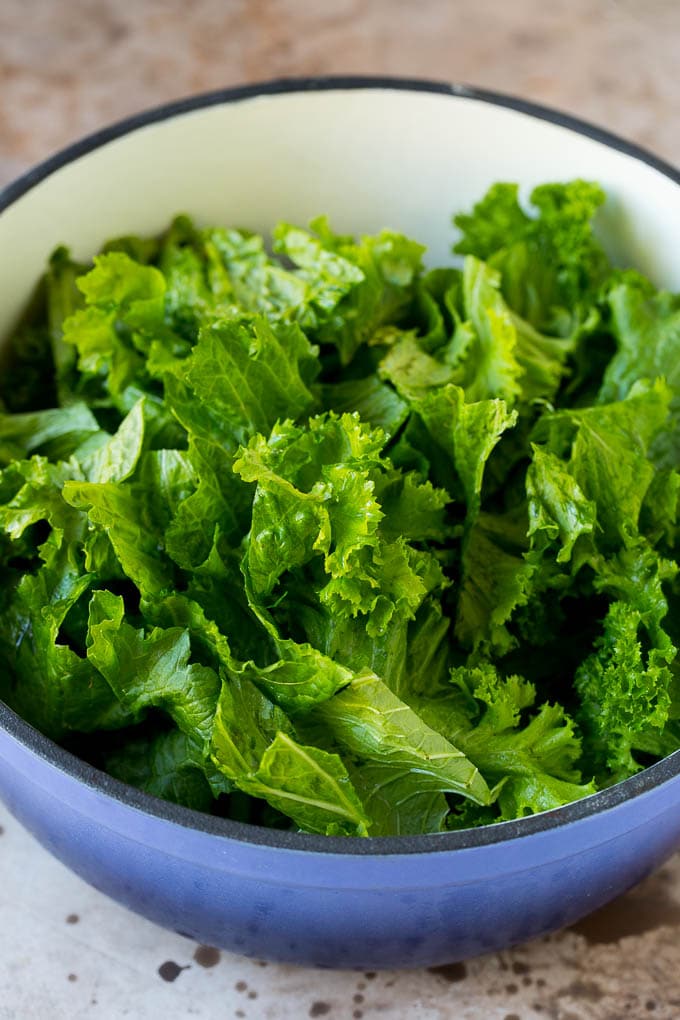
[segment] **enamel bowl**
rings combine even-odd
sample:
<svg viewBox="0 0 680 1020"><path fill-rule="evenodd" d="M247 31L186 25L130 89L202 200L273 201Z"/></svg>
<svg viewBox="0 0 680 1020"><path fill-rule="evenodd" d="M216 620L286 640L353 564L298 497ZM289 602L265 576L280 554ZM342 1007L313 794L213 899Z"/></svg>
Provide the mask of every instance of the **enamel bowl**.
<svg viewBox="0 0 680 1020"><path fill-rule="evenodd" d="M0 703L0 795L12 812L47 848L93 886L155 922L209 944L258 957L324 966L377 968L437 965L507 946L573 922L639 881L680 845L680 752L605 792L552 812L486 828L431 836L355 840L276 832L207 816L168 804L119 783L54 745ZM433 264L448 261L452 239L451 212L469 207L495 180L516 180L525 186L579 176L599 180L611 196L599 220L603 237L614 258L626 258L662 285L680 288L680 174L650 155L602 130L518 100L445 84L373 79L317 79L274 83L204 95L145 113L83 140L23 177L0 195L0 336L8 336L53 248L64 241L85 259L113 234L158 232L180 209L207 223L239 224L264 232L280 219L303 223L324 212L339 231L372 232L389 225L427 243Z"/></svg>

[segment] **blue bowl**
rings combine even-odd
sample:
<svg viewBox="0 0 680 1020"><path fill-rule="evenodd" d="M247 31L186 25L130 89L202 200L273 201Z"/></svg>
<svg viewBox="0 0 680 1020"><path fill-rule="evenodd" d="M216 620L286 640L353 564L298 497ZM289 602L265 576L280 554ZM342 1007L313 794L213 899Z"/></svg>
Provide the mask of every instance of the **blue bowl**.
<svg viewBox="0 0 680 1020"><path fill-rule="evenodd" d="M372 968L433 966L496 950L572 923L636 883L680 846L680 752L607 790L563 808L513 822L440 835L354 840L268 830L209 816L157 800L103 774L43 737L0 701L0 795L10 810L49 850L94 887L159 924L208 944L256 957L329 967ZM4 251L1 332L8 332L50 249L60 241L73 241L77 255L89 255L109 235L157 230L182 207L205 219L241 222L264 230L277 218L303 219L327 210L340 229L371 230L388 224L428 241L436 261L447 248L447 211L467 205L494 179L517 179L526 184L578 174L599 179L613 198L603 220L611 250L624 252L660 283L680 284L673 277L680 176L652 156L587 124L513 99L435 83L366 79L334 79L276 83L202 96L136 117L75 145L6 189L0 199L0 251Z"/></svg>
<svg viewBox="0 0 680 1020"><path fill-rule="evenodd" d="M438 835L356 840L267 830L212 817L157 800L116 781L61 750L0 704L0 795L12 812L46 848L97 889L161 925L205 943L258 958L331 967L379 969L438 965L506 947L570 924L637 883L680 845L680 752L615 787L558 810L485 828Z"/></svg>

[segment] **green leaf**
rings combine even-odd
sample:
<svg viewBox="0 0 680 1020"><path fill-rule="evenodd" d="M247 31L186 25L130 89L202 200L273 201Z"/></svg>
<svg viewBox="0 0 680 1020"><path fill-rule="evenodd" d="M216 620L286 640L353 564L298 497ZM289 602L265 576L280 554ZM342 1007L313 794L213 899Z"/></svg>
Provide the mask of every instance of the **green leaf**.
<svg viewBox="0 0 680 1020"><path fill-rule="evenodd" d="M409 411L408 404L390 387L382 382L375 373L362 379L352 379L322 386L322 399L324 408L339 414L357 412L362 421L374 428L381 428L388 436L395 434L407 418Z"/></svg>
<svg viewBox="0 0 680 1020"><path fill-rule="evenodd" d="M375 484L369 474L378 465L383 436L362 426L357 416L344 415L340 418L331 414L311 419L307 430L285 422L273 430L269 440L257 435L247 447L240 450L233 469L247 482L257 481L247 556L248 571L255 594L260 597L269 594L283 574L308 562L316 556L324 556L325 570L333 576L346 573L352 555L375 542L376 529L382 514L373 494Z"/></svg>
<svg viewBox="0 0 680 1020"><path fill-rule="evenodd" d="M120 482L131 476L136 468L144 446L144 398L137 402L118 428L117 432L90 453L83 455L82 449L78 454L78 458L90 482L101 484Z"/></svg>
<svg viewBox="0 0 680 1020"><path fill-rule="evenodd" d="M529 200L539 211L538 221L533 231L533 240L554 252L559 266L558 283L566 301L576 301L589 291L593 291L609 273L610 267L601 245L592 232L592 223L598 209L603 205L606 195L597 183L577 179L566 183L543 184L533 189Z"/></svg>
<svg viewBox="0 0 680 1020"><path fill-rule="evenodd" d="M313 407L314 397L308 387L309 369L314 363L315 353L299 327L282 323L271 324L261 316L250 319L221 320L201 330L198 342L189 357L168 367L181 384L189 388L194 406L187 408L180 389L170 392L171 403L181 422L188 430L234 450L257 432L268 433L277 420L288 417L296 418Z"/></svg>
<svg viewBox="0 0 680 1020"><path fill-rule="evenodd" d="M593 583L596 590L629 604L638 611L654 643L664 647L670 640L660 626L668 611L668 601L662 585L671 581L677 576L678 566L676 562L662 558L644 539L638 538L609 558L600 557L592 559L592 565L596 572Z"/></svg>
<svg viewBox="0 0 680 1020"><path fill-rule="evenodd" d="M227 682L222 682L211 738L211 757L220 771L241 788L241 782L254 775L267 748L279 732L292 735L294 731L289 719L281 709L272 702L250 681L242 677L234 676Z"/></svg>
<svg viewBox="0 0 680 1020"><path fill-rule="evenodd" d="M234 457L220 445L200 438L190 437L188 452L184 456L187 477L195 486L194 491L190 491L173 505L174 513L165 533L165 545L168 555L184 569L193 569L205 561L209 555L216 531L232 544L237 546L248 528L249 514L253 495L250 487L242 484L233 471Z"/></svg>
<svg viewBox="0 0 680 1020"><path fill-rule="evenodd" d="M350 685L315 710L316 717L321 720L338 744L360 759L394 766L407 773L417 770L419 777L422 792L452 792L481 804L489 804L491 794L482 776L462 752L430 728L375 675L356 676Z"/></svg>
<svg viewBox="0 0 680 1020"><path fill-rule="evenodd" d="M127 742L124 747L105 755L106 770L115 777L152 795L196 810L209 812L217 793L228 793L233 787L225 777L218 773L219 781L215 782L214 773L194 740L178 729L174 729L150 738L141 738ZM212 786L206 775L206 764L214 781Z"/></svg>
<svg viewBox="0 0 680 1020"><path fill-rule="evenodd" d="M370 819L369 836L418 835L443 831L450 809L445 795L437 790L424 790L419 773L407 770L400 764L364 761L350 769L350 777Z"/></svg>
<svg viewBox="0 0 680 1020"><path fill-rule="evenodd" d="M131 487L123 484L66 481L63 488L63 497L67 504L79 510L85 510L89 521L93 528L108 537L124 572L144 595L161 595L172 586L172 572L169 564L160 551L157 536L154 530L147 527L143 517L140 501Z"/></svg>
<svg viewBox="0 0 680 1020"><path fill-rule="evenodd" d="M314 747L306 747L296 742L287 718L246 680L224 682L217 710L212 740L212 758L219 769L241 789L253 796L260 797L291 818L306 831L337 835L366 835L367 821L362 806L352 786L347 771L339 757Z"/></svg>
<svg viewBox="0 0 680 1020"><path fill-rule="evenodd" d="M680 306L677 296L666 292L649 293L649 289L635 282L621 282L610 290L608 296L612 331L618 348L606 368L598 400L606 403L625 400L639 381L652 381L663 378L670 391L670 406L671 420L664 434L654 446L654 459L661 467L674 468L680 465Z"/></svg>
<svg viewBox="0 0 680 1020"><path fill-rule="evenodd" d="M297 266L296 278L307 285L303 305L305 310L301 325L313 328L328 320L341 300L366 279L360 267L336 252L325 247L320 239L306 231L286 223L279 223L273 232L274 251L285 256Z"/></svg>
<svg viewBox="0 0 680 1020"><path fill-rule="evenodd" d="M189 450L162 449L143 452L134 475L132 487L144 509L144 515L148 524L160 533L166 532L175 516L196 491L196 472ZM192 532L187 538L187 542L195 537Z"/></svg>
<svg viewBox="0 0 680 1020"><path fill-rule="evenodd" d="M116 313L98 308L89 307L77 311L65 321L63 335L64 343L73 345L78 353L77 368L83 376L96 378L114 398L119 396L132 382L143 376L143 358L122 340L116 329Z"/></svg>
<svg viewBox="0 0 680 1020"><path fill-rule="evenodd" d="M333 234L325 218L319 218L311 224L318 236L320 245L311 237L301 245L298 231L295 235L297 244L290 254L294 261L303 256L302 268L308 275L323 272L329 264L335 267L339 259L353 267L356 283L338 303L333 314L318 327L313 336L320 342L333 344L337 347L342 365L349 363L361 345L370 340L381 326L398 322L408 311L413 301L416 283L422 267L423 246L401 234L386 230L374 236L366 236L357 241L350 237Z"/></svg>
<svg viewBox="0 0 680 1020"><path fill-rule="evenodd" d="M518 201L519 188L516 184L500 182L491 186L484 197L475 204L472 214L460 213L454 217L455 224L463 234L462 238L456 245L456 251L485 260L508 244L524 237L531 228L531 220L521 208Z"/></svg>
<svg viewBox="0 0 680 1020"><path fill-rule="evenodd" d="M452 502L446 490L436 488L428 481L422 483L414 472L390 471L378 482L378 496L383 514L380 524L380 533L384 538L395 541L401 537L411 541L432 540L444 543L451 533L446 521L445 509Z"/></svg>
<svg viewBox="0 0 680 1020"><path fill-rule="evenodd" d="M286 254L295 263L299 257L300 271L294 271L284 268L268 257L262 237L241 231L227 230L209 230L204 233L206 253L211 265L211 283L215 278L215 264L218 259L225 271L231 299L240 308L249 312L265 314L269 320L294 321L307 330L315 326L331 312L339 300L360 277L352 266L340 259L327 258L321 250L311 272L306 263L314 260L313 241L304 231L281 223L274 231L274 250ZM305 238L309 238L311 250L305 259ZM291 253L286 250L290 243Z"/></svg>
<svg viewBox="0 0 680 1020"><path fill-rule="evenodd" d="M86 267L73 261L67 248L62 246L57 248L50 257L45 278L47 311L50 341L59 400L62 405L69 404L72 398L73 372L75 365L75 352L72 346L65 344L63 340L64 321L82 306L83 298L77 286L77 280L86 271Z"/></svg>
<svg viewBox="0 0 680 1020"><path fill-rule="evenodd" d="M617 342L617 351L607 366L600 395L601 401L605 403L625 399L634 384L640 380L653 381L658 378L663 377L676 398L680 400L680 307L677 296L664 292L648 295L640 287L622 282L608 292L612 331Z"/></svg>
<svg viewBox="0 0 680 1020"><path fill-rule="evenodd" d="M251 681L293 718L298 714L307 712L349 684L352 678L352 672L308 644L298 644L291 640L280 640L276 641L276 652L282 658L268 666L260 667L251 661L240 664L232 663L228 670L230 676L241 675Z"/></svg>
<svg viewBox="0 0 680 1020"><path fill-rule="evenodd" d="M293 818L296 824L307 831L336 835L366 836L367 819L362 805L352 785L346 769L340 757L314 747L302 746L285 733L279 732L264 753L254 780L256 786L272 806Z"/></svg>
<svg viewBox="0 0 680 1020"><path fill-rule="evenodd" d="M640 512L639 524L641 532L648 537L652 545L662 542L668 550L672 550L676 544L677 524L680 496L680 473L673 470L658 470L652 479L645 495Z"/></svg>
<svg viewBox="0 0 680 1020"><path fill-rule="evenodd" d="M291 607L291 613L304 630L308 640L330 658L340 662L354 672L370 670L382 679L394 694L407 699L408 692L432 694L447 686L448 674L450 621L443 613L437 596L428 596L411 620L398 615L380 635L369 634L362 618L339 618L322 605L311 607L308 601L295 602Z"/></svg>
<svg viewBox="0 0 680 1020"><path fill-rule="evenodd" d="M140 608L145 618L150 622L164 629L180 628L189 631L192 653L202 661L216 669L237 669L239 664L233 656L229 640L215 621L207 615L203 607L197 602L181 593L174 593L158 601L142 602Z"/></svg>
<svg viewBox="0 0 680 1020"><path fill-rule="evenodd" d="M42 457L34 456L30 460L16 461L0 473L0 528L13 542L19 540L27 529L41 521L46 521L57 531L74 535L78 532L84 519L82 514L76 512L63 500L62 489L67 481L79 477L80 470L76 462L52 464Z"/></svg>
<svg viewBox="0 0 680 1020"><path fill-rule="evenodd" d="M11 675L8 698L15 710L44 733L58 740L71 731L91 732L122 727L132 722L132 715L117 701L108 685L89 661L83 658L63 641L62 628L69 613L92 584L92 576L83 573L66 545L61 545L50 561L34 574L25 574L18 583L10 603L0 617L2 632L0 656Z"/></svg>
<svg viewBox="0 0 680 1020"><path fill-rule="evenodd" d="M151 342L171 331L165 326L164 294L166 285L163 276L155 267L141 265L122 252L111 252L96 257L91 271L77 279L77 286L84 295L87 307L76 311L63 322L63 343L73 345L78 351L78 368L84 375L97 377L111 396L117 399L130 383L147 378L142 354L147 352Z"/></svg>
<svg viewBox="0 0 680 1020"><path fill-rule="evenodd" d="M474 338L468 345L464 353L462 380L455 379L465 390L467 401L472 402L492 398L503 398L511 407L522 392L521 382L522 370L517 355L517 330L512 316L500 293L500 277L495 271L472 256L468 256L465 261L463 279L464 301L466 317L474 331Z"/></svg>
<svg viewBox="0 0 680 1020"><path fill-rule="evenodd" d="M490 662L474 667L458 667L451 672L454 691L436 698L417 699L414 705L427 723L462 749L490 783L502 781L499 796L500 817L511 818L552 809L594 792L596 787L591 783L582 783L578 767L582 748L572 721L558 705L543 704L528 720L524 713L533 706L536 692L533 685L514 675L502 680Z"/></svg>
<svg viewBox="0 0 680 1020"><path fill-rule="evenodd" d="M599 288L611 273L610 264L592 230L592 221L605 196L599 185L581 180L541 185L531 192L530 202L538 212L537 216L528 216L519 205L517 184L495 184L470 214L457 215L454 222L463 231L463 237L456 247L457 251L483 259L490 259L502 275L504 295L515 312L524 317L536 328L558 331L560 335L573 334L580 323L586 320Z"/></svg>
<svg viewBox="0 0 680 1020"><path fill-rule="evenodd" d="M205 562L194 568L188 578L185 598L198 605L207 619L215 624L223 635L229 635L229 643L239 660L246 660L257 657L260 661L275 661L277 657L270 632L260 619L260 615L251 608L252 597L244 584L244 577L238 555L226 548L218 535Z"/></svg>
<svg viewBox="0 0 680 1020"><path fill-rule="evenodd" d="M447 585L439 562L432 553L412 548L403 538L393 542L383 542L374 549L367 548L354 557L347 571L332 578L319 593L320 601L340 617L362 614L368 615L367 632L372 638L381 637L397 617L412 619L428 594Z"/></svg>
<svg viewBox="0 0 680 1020"><path fill-rule="evenodd" d="M472 521L480 510L482 485L486 462L506 430L513 427L517 421L517 412L509 411L505 402L499 399L485 400L469 403L465 402L465 394L460 387L449 385L428 394L415 405L428 430L432 442L442 447L455 467L467 505L468 519Z"/></svg>
<svg viewBox="0 0 680 1020"><path fill-rule="evenodd" d="M605 619L602 634L596 643L596 651L586 659L577 672L575 682L582 704L578 719L590 743L592 757L596 765L610 770L615 781L639 771L640 765L632 755L639 743L643 743L648 732L660 732L668 718L672 675L669 667L678 650L668 642L665 648L653 647L645 652L641 638L643 619L640 611L624 602L612 602Z"/></svg>
<svg viewBox="0 0 680 1020"><path fill-rule="evenodd" d="M592 534L596 525L596 505L586 498L575 479L568 471L562 460L534 445L532 461L527 472L526 483L528 500L529 528L528 533L532 540L532 547L541 553L546 545L557 541L560 547L556 557L558 563L568 562L572 555L575 543L583 535Z"/></svg>
<svg viewBox="0 0 680 1020"><path fill-rule="evenodd" d="M122 308L131 312L141 318L143 314L153 310L154 315L162 306L162 301L165 291L165 281L159 270L151 266L144 266L122 252L112 252L95 257L93 270L78 279L77 287L84 295L88 305L107 308Z"/></svg>
<svg viewBox="0 0 680 1020"><path fill-rule="evenodd" d="M95 417L84 403L75 403L65 407L18 414L7 414L0 412L0 463L8 464L14 460L20 460L35 454L40 454L52 460L67 460L84 441L100 432L100 427Z"/></svg>
<svg viewBox="0 0 680 1020"><path fill-rule="evenodd" d="M462 273L456 268L438 268L429 271L418 282L416 292L419 326L419 341L422 348L429 353L434 353L445 346L452 337L460 321L460 305L462 298Z"/></svg>
<svg viewBox="0 0 680 1020"><path fill-rule="evenodd" d="M541 333L530 324L515 314L511 314L517 336L516 357L523 371L521 379L522 393L522 400L526 405L537 401L554 399L562 381L568 371L567 358L575 349L582 333L576 332L563 339Z"/></svg>
<svg viewBox="0 0 680 1020"><path fill-rule="evenodd" d="M397 390L401 398L409 403L424 398L431 390L443 387L457 379L456 367L447 361L431 355L424 350L420 341L413 332L403 332L389 349L379 365L378 371L381 378L389 381ZM447 349L444 354L450 354Z"/></svg>
<svg viewBox="0 0 680 1020"><path fill-rule="evenodd" d="M216 673L208 667L189 662L191 651L189 633L182 628L154 628L148 635L125 622L123 599L108 592L98 591L93 594L91 604L87 655L89 660L105 678L125 709L138 718L149 707L161 708L171 716L181 731L204 744L209 740L219 691L219 682Z"/></svg>
<svg viewBox="0 0 680 1020"><path fill-rule="evenodd" d="M518 545L516 522L489 514L481 514L470 530L463 553L463 576L456 614L456 636L464 648L490 650L502 655L515 645L515 640L509 632L507 625L514 611L528 601L535 567L524 558L522 545Z"/></svg>
<svg viewBox="0 0 680 1020"><path fill-rule="evenodd" d="M433 341L405 331L390 349L379 366L380 375L391 381L406 400L419 401L437 393L441 388L453 382L461 387L469 404L501 397L510 407L518 401L527 406L538 400L553 398L567 370L567 357L574 350L579 334L564 338L544 335L510 309L500 291L500 276L493 267L470 256L466 259L461 286L457 280L445 298L453 333L444 345L438 343L434 355L427 352Z"/></svg>
<svg viewBox="0 0 680 1020"><path fill-rule="evenodd" d="M661 380L652 385L637 383L624 400L609 404L563 411L542 417L533 433L538 442L546 438L548 451L561 455L570 449L569 470L586 499L595 504L603 541L608 545L626 540L637 532L640 511L646 492L654 474L654 468L647 455L651 444L666 422L671 393Z"/></svg>
<svg viewBox="0 0 680 1020"><path fill-rule="evenodd" d="M230 279L222 260L214 245L209 242L203 232L196 228L187 216L180 215L175 218L163 237L158 254L158 264L166 282L165 299L165 315L174 330L189 343L194 344L201 325L216 318L231 317L239 312Z"/></svg>

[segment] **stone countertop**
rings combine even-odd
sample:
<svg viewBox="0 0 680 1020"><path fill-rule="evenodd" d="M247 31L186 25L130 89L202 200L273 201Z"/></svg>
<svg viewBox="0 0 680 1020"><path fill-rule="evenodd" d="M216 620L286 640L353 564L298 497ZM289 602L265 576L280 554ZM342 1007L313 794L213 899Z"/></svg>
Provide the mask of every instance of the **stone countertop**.
<svg viewBox="0 0 680 1020"><path fill-rule="evenodd" d="M677 59L680 6L675 0L465 0L341 0L313 6L302 0L121 0L2 0L0 7L0 185L81 135L143 108L201 90L277 76L355 73L425 76L470 83L531 98L590 119L680 164L680 137L674 121L680 99ZM507 952L432 971L367 973L321 972L244 960L165 932L108 901L54 861L0 807L0 1020L52 1020L181 1017L295 1020L306 1017L360 1020L382 1017L417 1020L676 1020L680 1015L680 857L676 857L641 886L572 929Z"/></svg>

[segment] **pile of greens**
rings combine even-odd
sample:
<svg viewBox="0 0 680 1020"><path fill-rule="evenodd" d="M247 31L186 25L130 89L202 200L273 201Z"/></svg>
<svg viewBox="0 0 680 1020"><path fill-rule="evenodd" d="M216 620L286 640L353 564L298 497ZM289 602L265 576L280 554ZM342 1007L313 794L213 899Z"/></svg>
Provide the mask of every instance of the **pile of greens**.
<svg viewBox="0 0 680 1020"><path fill-rule="evenodd" d="M549 810L623 779L680 746L676 616L680 445L680 297L659 291L636 271L613 269L590 225L604 194L595 184L575 181L537 187L525 212L514 185L496 184L470 214L457 216L463 267L423 270L423 246L390 230L358 240L333 233L325 218L305 230L283 223L274 230L271 255L260 237L245 231L199 228L180 216L160 239L128 237L109 242L88 268L58 249L15 341L3 379L0 436L0 696L41 731L128 783L181 804L265 825L336 835L431 834Z"/></svg>

